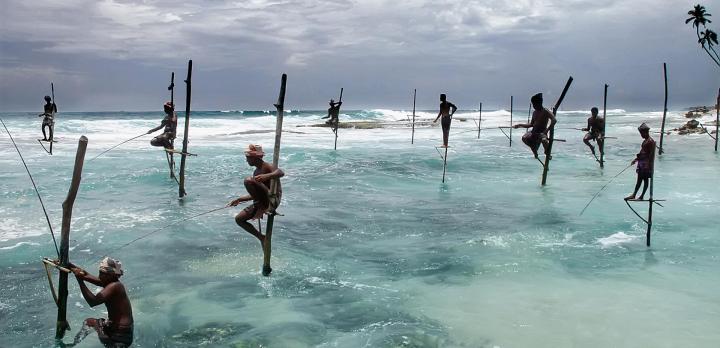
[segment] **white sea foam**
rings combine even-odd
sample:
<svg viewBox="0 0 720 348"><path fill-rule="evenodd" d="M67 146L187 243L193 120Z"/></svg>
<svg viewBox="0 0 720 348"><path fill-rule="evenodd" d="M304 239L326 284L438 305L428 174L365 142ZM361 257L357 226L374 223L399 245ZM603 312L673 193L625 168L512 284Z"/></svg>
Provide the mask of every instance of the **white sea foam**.
<svg viewBox="0 0 720 348"><path fill-rule="evenodd" d="M636 244L639 240L639 236L628 235L623 232L618 232L606 237L597 239L598 243L600 244L602 248L606 248L622 246L630 244Z"/></svg>

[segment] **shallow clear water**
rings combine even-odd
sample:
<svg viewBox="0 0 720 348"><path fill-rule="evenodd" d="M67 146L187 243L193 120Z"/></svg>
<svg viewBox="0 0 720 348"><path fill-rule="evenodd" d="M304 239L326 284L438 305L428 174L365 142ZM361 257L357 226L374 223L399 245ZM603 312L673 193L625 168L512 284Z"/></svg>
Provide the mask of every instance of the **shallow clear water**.
<svg viewBox="0 0 720 348"><path fill-rule="evenodd" d="M296 112L286 115L280 163L285 172L283 205L274 227L272 277L261 277L262 253L258 242L235 225L233 217L242 207L223 210L179 224L119 249L124 244L175 221L222 206L243 192L242 179L251 173L241 152L248 143L260 143L271 153L274 139L274 115L259 113L198 112L191 119L189 150L199 156L187 159L187 197L179 202L176 183L169 177L163 151L149 146L149 136L130 142L85 165L82 184L74 208L71 238L71 261L92 270L105 253L122 260L127 273L122 279L129 291L135 312L135 347L580 347L717 347L720 340L720 271L720 243L716 221L720 190L716 183L720 162L708 135L666 136L665 153L656 163L655 198L668 200L655 209L652 248L645 248L645 225L622 202L636 181L632 168L618 177L600 194L581 217L580 211L600 187L628 165L642 142L635 129L643 120L657 131L662 113L613 111L608 114L608 133L606 165L602 171L581 141L583 133L566 128L585 126L585 112L560 113L556 144L547 187L540 187L541 167L520 140L521 130L513 131L513 147L496 127L510 123L505 111L485 112L479 141L473 121L453 121L445 185L441 183L442 160L434 146L440 143L440 127L416 129L414 146L410 144L410 127L367 130L339 129L338 151L333 151L333 135L328 128L296 127L319 122L319 112ZM0 347L52 347L56 313L39 258L56 254L37 198L7 135L0 136L0 273ZM1 114L14 136L38 184L57 235L79 135L89 136L87 159L158 124L162 113L66 113L58 115L54 156L47 156L37 142L40 122L32 113ZM103 306L89 308L71 280L68 316L75 331L86 317L105 316ZM399 121L407 111L378 110L346 113L341 118ZM675 128L685 121L680 112L672 112L667 127ZM99 346L93 334L79 346ZM475 112L462 112L457 116L477 118ZM643 215L646 205L636 205Z"/></svg>

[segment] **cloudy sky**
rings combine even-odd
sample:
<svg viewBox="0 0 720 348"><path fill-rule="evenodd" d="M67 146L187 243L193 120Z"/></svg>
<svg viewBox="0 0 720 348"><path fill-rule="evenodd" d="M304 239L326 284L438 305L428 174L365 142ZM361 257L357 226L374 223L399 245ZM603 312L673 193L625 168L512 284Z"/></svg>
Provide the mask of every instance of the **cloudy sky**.
<svg viewBox="0 0 720 348"><path fill-rule="evenodd" d="M512 94L521 109L531 94L542 91L553 102L570 74L575 78L563 109L585 109L602 103L603 84L610 84L609 108L660 110L663 102L662 62L668 62L670 107L677 109L696 104L712 104L720 86L720 71L700 49L693 28L683 23L695 1L673 0L427 0L249 0L245 1L203 0L174 1L166 0L1 0L0 5L0 111L39 110L53 80L60 111L159 110L167 95L170 72L175 70L178 100L183 101L187 59L193 59L193 107L198 110L271 109L279 88L280 74L288 73L287 108L320 109L344 87L346 108L411 108L413 88L418 88L418 108L436 108L439 93L445 92L461 109L474 109L480 101L488 108L506 107ZM720 32L720 1L705 1L708 12L716 14L710 28Z"/></svg>

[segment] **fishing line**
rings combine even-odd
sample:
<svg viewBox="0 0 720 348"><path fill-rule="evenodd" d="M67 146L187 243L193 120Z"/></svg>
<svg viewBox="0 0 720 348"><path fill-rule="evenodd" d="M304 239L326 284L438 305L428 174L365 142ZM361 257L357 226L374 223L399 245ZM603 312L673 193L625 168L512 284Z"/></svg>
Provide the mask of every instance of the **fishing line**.
<svg viewBox="0 0 720 348"><path fill-rule="evenodd" d="M52 236L53 241L58 257L60 257L59 250L51 223L45 207L41 197L35 183L33 178L20 151L7 127L2 119L0 117L0 121L5 129L11 140L18 153L25 168L29 176L35 191L40 202L48 225Z"/></svg>
<svg viewBox="0 0 720 348"><path fill-rule="evenodd" d="M142 134L137 136L130 139L124 141L102 152L91 159L88 161L91 161L108 152L121 145L138 138L142 136L146 135L149 133L144 133Z"/></svg>
<svg viewBox="0 0 720 348"><path fill-rule="evenodd" d="M183 222L224 209L231 207L229 206L222 206L224 207L217 208L201 213L186 218L169 224L145 234L126 243L114 249L114 250L118 250L127 246L135 242L145 238L151 235L170 227Z"/></svg>
<svg viewBox="0 0 720 348"><path fill-rule="evenodd" d="M623 173L628 169L634 165L630 164L617 174L610 179L592 198L585 206L582 210L579 215L581 216L588 207L592 202L612 181Z"/></svg>

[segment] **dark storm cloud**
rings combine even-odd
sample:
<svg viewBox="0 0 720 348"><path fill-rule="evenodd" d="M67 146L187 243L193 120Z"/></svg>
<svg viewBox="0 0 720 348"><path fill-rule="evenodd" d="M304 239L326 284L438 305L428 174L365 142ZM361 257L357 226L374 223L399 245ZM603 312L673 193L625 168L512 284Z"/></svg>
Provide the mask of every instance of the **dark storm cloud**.
<svg viewBox="0 0 720 348"><path fill-rule="evenodd" d="M64 0L24 1L3 1L0 28L0 110L35 110L50 81L55 81L65 110L156 110L166 96L165 88L170 70L184 77L187 59L193 58L197 109L270 109L281 72L289 73L288 104L295 108L320 108L341 86L345 88L348 108L407 107L413 87L418 89L420 106L435 107L438 93L446 92L456 104L472 109L481 100L488 107L505 107L510 93L521 101L534 92L558 93L569 74L577 78L566 103L567 108L584 108L597 101L604 83L611 84L611 104L621 107L661 108L662 61L669 62L673 106L712 102L720 76L697 46L692 29L683 22L693 2L665 0L611 1L564 0L472 1L346 1L342 0L246 1L174 1ZM708 12L720 12L720 6L716 9L708 4Z"/></svg>

